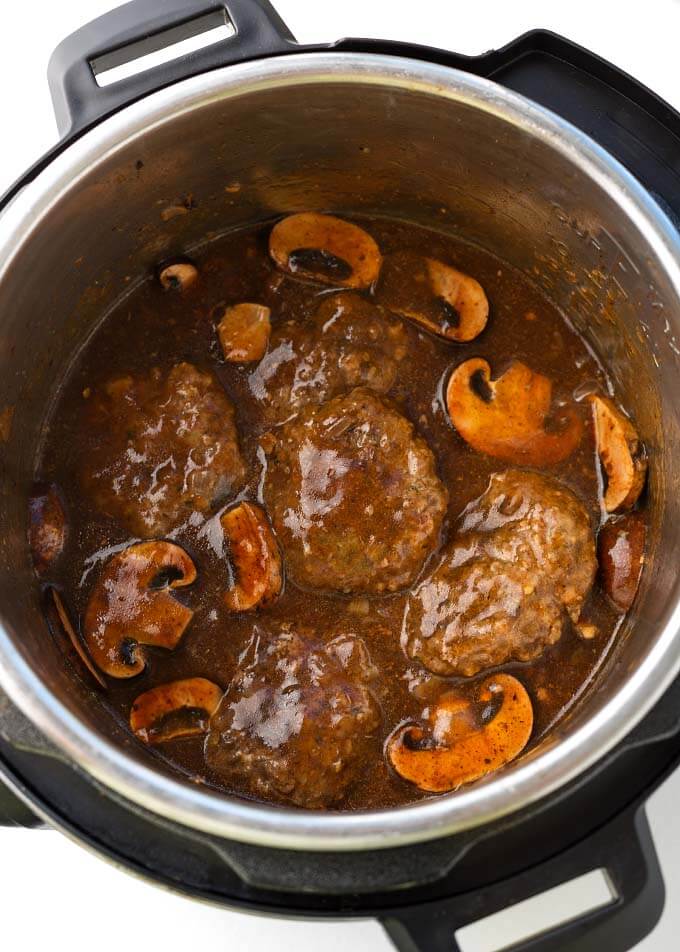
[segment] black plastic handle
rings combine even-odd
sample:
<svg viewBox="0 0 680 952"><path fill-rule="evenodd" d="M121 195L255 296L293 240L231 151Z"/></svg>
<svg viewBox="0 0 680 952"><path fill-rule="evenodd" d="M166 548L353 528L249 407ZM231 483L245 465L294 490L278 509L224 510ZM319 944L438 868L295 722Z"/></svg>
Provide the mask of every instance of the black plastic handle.
<svg viewBox="0 0 680 952"><path fill-rule="evenodd" d="M63 40L52 54L48 68L48 79L59 131L62 136L82 130L107 115L143 96L201 72L239 62L289 51L296 46L293 36L268 0L133 0L92 21ZM136 74L107 86L98 86L93 63L104 61L106 68L112 68L204 32L207 25L217 25L220 21L232 25L235 35L184 56Z"/></svg>
<svg viewBox="0 0 680 952"><path fill-rule="evenodd" d="M610 904L563 923L512 946L514 952L627 952L653 929L663 912L665 893L664 883L644 809L640 806L634 813L626 812L566 852L517 876L481 891L446 900L404 909L383 920L383 925L399 952L461 952L454 935L463 927L594 870L605 870L617 898Z"/></svg>

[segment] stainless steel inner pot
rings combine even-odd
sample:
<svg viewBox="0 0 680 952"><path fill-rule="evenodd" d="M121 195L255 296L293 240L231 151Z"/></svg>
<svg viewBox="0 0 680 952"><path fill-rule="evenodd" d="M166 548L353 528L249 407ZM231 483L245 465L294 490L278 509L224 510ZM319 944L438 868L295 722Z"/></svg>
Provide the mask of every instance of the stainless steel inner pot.
<svg viewBox="0 0 680 952"><path fill-rule="evenodd" d="M313 53L229 67L184 81L128 107L74 142L18 195L0 221L0 432L0 590L0 685L61 752L102 783L151 811L202 831L253 843L302 849L357 850L429 839L486 822L519 808L564 784L604 754L640 720L680 669L680 609L678 605L680 426L680 244L672 226L646 192L605 152L566 122L492 83L442 66L378 55ZM511 767L465 790L404 808L352 814L316 813L268 807L205 791L179 777L115 723L97 695L76 678L47 631L26 543L27 494L44 426L59 383L107 311L161 258L194 247L227 230L301 208L357 212L407 219L475 241L531 276L587 338L616 381L650 448L651 549L635 611L620 632L614 652L572 712L539 747ZM190 213L164 220L163 210L191 193L197 205Z"/></svg>

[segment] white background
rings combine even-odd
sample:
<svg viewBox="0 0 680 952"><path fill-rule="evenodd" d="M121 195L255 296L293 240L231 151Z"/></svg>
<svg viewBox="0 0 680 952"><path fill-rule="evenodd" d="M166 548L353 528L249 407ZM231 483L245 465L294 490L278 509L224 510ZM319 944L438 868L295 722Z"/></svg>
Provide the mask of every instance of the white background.
<svg viewBox="0 0 680 952"><path fill-rule="evenodd" d="M9 952L27 952L42 948L69 948L70 952L108 952L144 947L173 952L201 949L258 952L337 952L386 952L390 947L376 923L313 924L253 918L190 902L139 882L104 864L55 832L0 829L0 948ZM625 3L620 0L572 0L558 4L535 0L476 0L467 4L450 0L349 0L277 0L276 7L300 42L330 41L345 36L374 36L439 46L470 54L500 46L532 27L550 28L593 50L643 81L679 109L680 0L649 0L645 3ZM116 0L34 0L30 3L0 3L0 79L2 127L0 138L0 193L57 138L44 75L50 51L66 35L109 8ZM675 952L680 945L680 772L655 795L648 809L666 879L669 900L661 925L639 948L640 952Z"/></svg>

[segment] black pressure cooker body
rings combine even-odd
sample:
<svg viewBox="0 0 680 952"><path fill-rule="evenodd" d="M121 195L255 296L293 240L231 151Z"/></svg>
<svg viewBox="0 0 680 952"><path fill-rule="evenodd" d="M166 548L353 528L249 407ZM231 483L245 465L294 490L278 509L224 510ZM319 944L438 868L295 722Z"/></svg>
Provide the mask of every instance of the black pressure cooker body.
<svg viewBox="0 0 680 952"><path fill-rule="evenodd" d="M664 905L664 885L644 812L644 802L680 760L680 683L678 679L635 730L588 772L550 796L494 823L425 843L382 850L336 853L276 849L224 840L189 829L144 811L96 782L60 753L0 694L0 771L8 786L0 790L0 823L33 826L46 822L128 869L184 894L253 913L335 918L368 916L380 918L396 947L404 952L442 952L458 948L454 934L464 926L594 869L606 870L614 894L611 903L529 939L513 948L538 952L557 950L624 952L649 933L659 919ZM408 44L351 38L328 46L300 47L272 8L261 0L228 0L226 7L215 0L136 0L91 23L62 43L51 60L49 79L63 140L4 195L2 207L84 131L133 101L190 76L249 59L333 50L394 55L433 62L489 78L554 111L589 135L617 159L644 185L675 223L680 223L680 115L632 78L560 36L540 31L526 34L500 50L473 57ZM196 33L227 18L236 29L232 38L104 88L98 87L92 66L107 69Z"/></svg>

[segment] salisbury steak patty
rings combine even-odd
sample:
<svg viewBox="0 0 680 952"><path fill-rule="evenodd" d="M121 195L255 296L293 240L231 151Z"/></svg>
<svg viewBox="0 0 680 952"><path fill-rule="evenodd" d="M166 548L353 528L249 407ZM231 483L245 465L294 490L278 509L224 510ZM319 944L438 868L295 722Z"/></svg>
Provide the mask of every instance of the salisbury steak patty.
<svg viewBox="0 0 680 952"><path fill-rule="evenodd" d="M203 511L242 486L245 476L245 468L239 451L233 406L214 376L187 363L179 363L166 374L156 368L144 377L126 376L112 380L92 401L92 433L84 448L85 462L81 482L103 512L122 521L130 531L142 537L162 535L188 518L193 510Z"/></svg>
<svg viewBox="0 0 680 952"><path fill-rule="evenodd" d="M447 505L447 492L436 474L433 454L406 418L368 389L358 388L325 404L304 409L297 418L269 436L271 449L264 486L265 500L285 556L289 577L300 586L348 593L396 591L413 583L436 544Z"/></svg>
<svg viewBox="0 0 680 952"><path fill-rule="evenodd" d="M560 638L566 613L576 623L596 572L595 544L588 513L573 493L550 477L531 472L512 470L492 476L487 491L464 510L457 535L447 548L439 565L409 598L404 619L404 636L407 653L438 674L468 676L511 660L529 661L539 656L545 648Z"/></svg>
<svg viewBox="0 0 680 952"><path fill-rule="evenodd" d="M336 804L365 768L365 759L375 745L373 735L379 723L378 709L369 686L377 674L362 641L349 634L338 636L326 643L314 639L309 632L283 627L277 632L257 631L213 719L206 743L206 756L209 767L224 784L259 798L287 802L303 807L320 808Z"/></svg>
<svg viewBox="0 0 680 952"><path fill-rule="evenodd" d="M406 354L406 331L402 321L355 293L345 292L325 297L312 318L306 322L288 321L273 328L267 352L249 378L250 390L261 407L264 419L271 424L288 419L308 404L319 404L338 394L359 386L365 386L378 393L386 393L394 383L399 363Z"/></svg>

